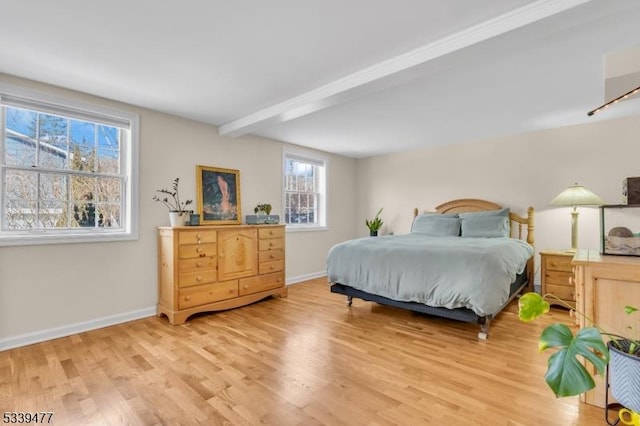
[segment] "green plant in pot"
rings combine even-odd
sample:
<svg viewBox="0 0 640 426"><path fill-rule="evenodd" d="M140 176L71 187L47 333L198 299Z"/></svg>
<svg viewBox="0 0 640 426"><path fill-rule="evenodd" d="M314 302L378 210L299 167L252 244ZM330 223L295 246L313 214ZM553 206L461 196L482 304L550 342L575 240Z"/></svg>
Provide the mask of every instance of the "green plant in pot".
<svg viewBox="0 0 640 426"><path fill-rule="evenodd" d="M154 196L153 200L164 204L168 209L172 226L183 225L188 221L192 210L187 210L187 206L191 204L192 200L181 201L179 195L179 178L175 178L172 186L172 190L165 189L163 188L155 191L164 195L164 197Z"/></svg>
<svg viewBox="0 0 640 426"><path fill-rule="evenodd" d="M623 336L607 332L583 314L551 294L542 296L536 293L531 292L522 295L519 301L519 317L522 321L529 322L549 311L551 305L544 299L552 298L585 319L594 326L580 328L575 336L567 325L559 323L551 324L544 329L539 339L538 348L540 352L549 349L558 350L549 358L545 379L548 385L557 397L574 396L587 392L596 386L591 374L580 361L581 357L594 366L598 374L604 375L605 369L609 363L612 394L623 406L640 413L640 343L634 327L628 327L633 337ZM629 315L638 311L636 307L626 306L624 312ZM631 379L629 384L620 382ZM611 339L605 344L605 337Z"/></svg>
<svg viewBox="0 0 640 426"><path fill-rule="evenodd" d="M368 228L369 228L370 232L370 236L377 236L377 234L379 230L383 224L383 222L380 217L381 211L382 213L383 208L380 208L380 209L372 220L366 219L365 218L365 223Z"/></svg>
<svg viewBox="0 0 640 426"><path fill-rule="evenodd" d="M257 214L264 213L262 214L270 215L272 208L271 204L265 203L259 203L254 209L254 213Z"/></svg>

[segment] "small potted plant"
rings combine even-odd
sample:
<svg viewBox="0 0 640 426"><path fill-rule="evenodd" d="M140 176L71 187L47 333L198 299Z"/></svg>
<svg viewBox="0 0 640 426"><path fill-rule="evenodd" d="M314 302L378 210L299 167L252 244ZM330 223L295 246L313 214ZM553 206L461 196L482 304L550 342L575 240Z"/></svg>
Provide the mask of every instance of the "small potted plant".
<svg viewBox="0 0 640 426"><path fill-rule="evenodd" d="M383 224L383 222L379 216L383 209L382 207L376 214L374 218L374 219L371 220L365 219L365 223L368 228L369 228L370 232L370 236L377 236L379 230Z"/></svg>
<svg viewBox="0 0 640 426"><path fill-rule="evenodd" d="M247 224L275 224L279 223L279 215L271 215L272 208L271 204L267 203L258 203L254 209L255 215L247 215L246 220Z"/></svg>
<svg viewBox="0 0 640 426"><path fill-rule="evenodd" d="M595 388L595 383L590 373L576 356L582 357L596 368L598 374L603 375L607 364L609 365L611 392L618 402L627 408L640 413L640 349L640 341L633 327L629 327L634 337L622 336L607 332L583 314L551 294L542 296L536 293L531 292L522 295L519 301L519 318L523 321L528 322L548 312L551 307L545 298L552 298L593 324L593 326L580 328L575 336L566 324L556 323L547 326L542 332L538 345L539 351L553 348L558 350L548 359L548 367L545 379L548 385L557 397L574 396ZM636 313L639 309L627 305L624 310L626 314ZM602 336L610 339L606 344Z"/></svg>
<svg viewBox="0 0 640 426"><path fill-rule="evenodd" d="M164 197L155 195L152 200L162 203L168 208L171 226L179 226L187 224L189 221L192 210L187 210L186 207L192 203L192 200L180 201L179 194L179 178L175 178L172 186L172 190L164 189L155 190L157 192L164 195Z"/></svg>

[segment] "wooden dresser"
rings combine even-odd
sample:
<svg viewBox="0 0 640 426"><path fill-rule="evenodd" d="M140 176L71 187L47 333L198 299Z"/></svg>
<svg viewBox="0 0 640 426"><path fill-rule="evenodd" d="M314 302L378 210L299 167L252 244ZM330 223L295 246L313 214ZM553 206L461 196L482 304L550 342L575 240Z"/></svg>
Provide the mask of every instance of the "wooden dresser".
<svg viewBox="0 0 640 426"><path fill-rule="evenodd" d="M572 267L571 263L575 253L564 250L545 250L540 251L541 263L541 292L543 295L549 293L554 295L571 306L575 308L575 287L572 278ZM554 304L561 305L552 298L547 299L550 304Z"/></svg>
<svg viewBox="0 0 640 426"><path fill-rule="evenodd" d="M229 309L249 304L272 295L287 297L287 290L285 286L284 265L285 258L284 225L227 225L229 226L160 227L158 231L158 297L157 314L167 316L171 324L182 324L191 314Z"/></svg>
<svg viewBox="0 0 640 426"><path fill-rule="evenodd" d="M623 335L631 333L627 328L635 325L636 329L640 329L640 317L636 315L628 315L623 311L626 305L640 307L640 257L600 255L598 250L578 250L573 260L576 293L577 311L582 313L608 332ZM595 374L596 389L581 395L581 401L601 407L605 406L605 385L603 377ZM584 316L576 315L580 325L582 327L593 325ZM587 366L593 373L593 366Z"/></svg>

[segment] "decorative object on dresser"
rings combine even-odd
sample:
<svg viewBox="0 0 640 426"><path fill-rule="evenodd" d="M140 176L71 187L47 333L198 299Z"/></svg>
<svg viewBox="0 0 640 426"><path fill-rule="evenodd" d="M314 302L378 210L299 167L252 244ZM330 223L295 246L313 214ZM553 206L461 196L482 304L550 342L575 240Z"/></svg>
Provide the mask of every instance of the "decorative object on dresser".
<svg viewBox="0 0 640 426"><path fill-rule="evenodd" d="M552 294L560 300L550 299L548 303L563 306L568 305L575 309L575 288L572 277L572 267L571 262L575 253L564 250L545 250L540 251L541 269L541 294Z"/></svg>
<svg viewBox="0 0 640 426"><path fill-rule="evenodd" d="M604 205L600 207L600 253L608 255L640 256L640 205Z"/></svg>
<svg viewBox="0 0 640 426"><path fill-rule="evenodd" d="M284 225L265 225L257 226L239 225L234 227L222 226L178 227L174 228L160 227L158 233L158 298L157 313L166 315L171 324L179 324L195 313L230 309L246 305L273 295L286 297L284 266L285 258Z"/></svg>
<svg viewBox="0 0 640 426"><path fill-rule="evenodd" d="M272 208L271 204L265 203L259 203L254 209L254 215L246 215L246 224L279 224L279 215L271 215Z"/></svg>
<svg viewBox="0 0 640 426"><path fill-rule="evenodd" d="M165 189L155 190L163 196L154 195L153 200L159 202L160 202L166 206L169 210L170 226L180 226L188 224L192 210L187 210L186 207L192 203L192 200L180 201L179 192L179 178L175 178L172 185L172 190Z"/></svg>
<svg viewBox="0 0 640 426"><path fill-rule="evenodd" d="M640 412L640 340L636 332L640 326L640 317L637 312L640 305L640 259L614 256L602 256L595 250L578 250L572 261L576 291L576 317L580 327L575 336L566 324L552 324L543 330L538 347L542 350L555 348L559 351L548 359L548 369L545 379L552 390L558 397L580 395L580 401L605 408L605 418L610 425L616 424L609 420L608 410L619 410L621 405ZM519 318L524 321L529 321L549 311L547 299L556 297L551 295L541 296L535 293L527 293L519 299ZM612 398L617 399L618 403L609 403Z"/></svg>
<svg viewBox="0 0 640 426"><path fill-rule="evenodd" d="M451 319L479 324L481 328L477 338L487 339L490 321L526 288L533 289L534 208L529 207L526 219L490 201L474 199L459 199L440 204L434 213L418 214L418 209L414 209L414 220L410 234L387 236L380 238L360 238L337 244L331 248L327 257L327 275L331 285L331 292L346 295L348 307L355 298Z"/></svg>
<svg viewBox="0 0 640 426"><path fill-rule="evenodd" d="M576 183L566 189L554 198L550 203L551 205L560 206L570 206L574 208L571 214L571 251L575 252L578 247L578 215L577 206L592 206L605 204L604 200L592 192L580 185Z"/></svg>
<svg viewBox="0 0 640 426"><path fill-rule="evenodd" d="M370 232L370 236L377 236L379 230L383 224L383 222L380 217L381 211L382 213L383 208L380 208L373 219L371 220L366 219L365 222L366 226L368 227Z"/></svg>
<svg viewBox="0 0 640 426"><path fill-rule="evenodd" d="M628 177L623 182L623 191L622 189L623 196L623 200L622 204L631 205L635 205L640 204L640 177Z"/></svg>
<svg viewBox="0 0 640 426"><path fill-rule="evenodd" d="M198 212L200 215L200 223L206 225L241 224L241 218L240 174L239 170L196 165L197 199Z"/></svg>

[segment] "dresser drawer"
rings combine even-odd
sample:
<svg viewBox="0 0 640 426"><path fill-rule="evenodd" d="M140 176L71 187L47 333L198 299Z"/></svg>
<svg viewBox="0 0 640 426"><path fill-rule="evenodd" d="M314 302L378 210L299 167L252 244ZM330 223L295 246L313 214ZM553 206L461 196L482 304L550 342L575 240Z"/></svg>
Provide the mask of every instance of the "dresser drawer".
<svg viewBox="0 0 640 426"><path fill-rule="evenodd" d="M261 263L259 265L259 274L261 275L276 272L283 271L284 269L284 260L281 260L277 261Z"/></svg>
<svg viewBox="0 0 640 426"><path fill-rule="evenodd" d="M215 270L217 265L217 258L213 256L209 256L207 257L199 257L187 259L181 259L178 263L178 269L180 273L187 272L210 269Z"/></svg>
<svg viewBox="0 0 640 426"><path fill-rule="evenodd" d="M235 280L219 283L209 284L181 289L179 291L179 296L178 305L179 309L183 309L227 299L233 298L238 296L238 282Z"/></svg>
<svg viewBox="0 0 640 426"><path fill-rule="evenodd" d="M180 288L209 283L214 283L217 279L217 272L214 268L213 270L205 270L194 272L183 273L179 274L178 281L178 285Z"/></svg>
<svg viewBox="0 0 640 426"><path fill-rule="evenodd" d="M216 243L206 243L202 244L180 245L179 244L178 253L180 259L197 258L201 257L202 258L207 257L216 256Z"/></svg>
<svg viewBox="0 0 640 426"><path fill-rule="evenodd" d="M258 247L259 251L264 251L278 249L284 249L284 238L274 238L272 239L260 239L258 242Z"/></svg>
<svg viewBox="0 0 640 426"><path fill-rule="evenodd" d="M570 301L576 301L575 294L575 288L572 286L563 285L547 284L546 289L546 293L550 293L563 300Z"/></svg>
<svg viewBox="0 0 640 426"><path fill-rule="evenodd" d="M271 262L284 259L284 250L280 249L271 249L273 250L262 251L258 253L258 258L259 263Z"/></svg>
<svg viewBox="0 0 640 426"><path fill-rule="evenodd" d="M284 227L272 228L268 227L270 228L262 228L258 229L258 238L261 239L280 238L284 238Z"/></svg>
<svg viewBox="0 0 640 426"><path fill-rule="evenodd" d="M572 273L568 272L554 271L545 271L545 280L547 285L552 284L560 286L574 287L571 282Z"/></svg>
<svg viewBox="0 0 640 426"><path fill-rule="evenodd" d="M214 231L207 231L196 230L192 231L180 231L178 238L178 242L180 245L189 244L194 244L215 243L217 238L217 233Z"/></svg>
<svg viewBox="0 0 640 426"><path fill-rule="evenodd" d="M545 256L545 267L547 270L562 271L571 272L572 270L571 262L573 257L567 256Z"/></svg>
<svg viewBox="0 0 640 426"><path fill-rule="evenodd" d="M280 272L248 278L240 279L239 286L239 292L240 296L273 289L284 286L284 273Z"/></svg>

